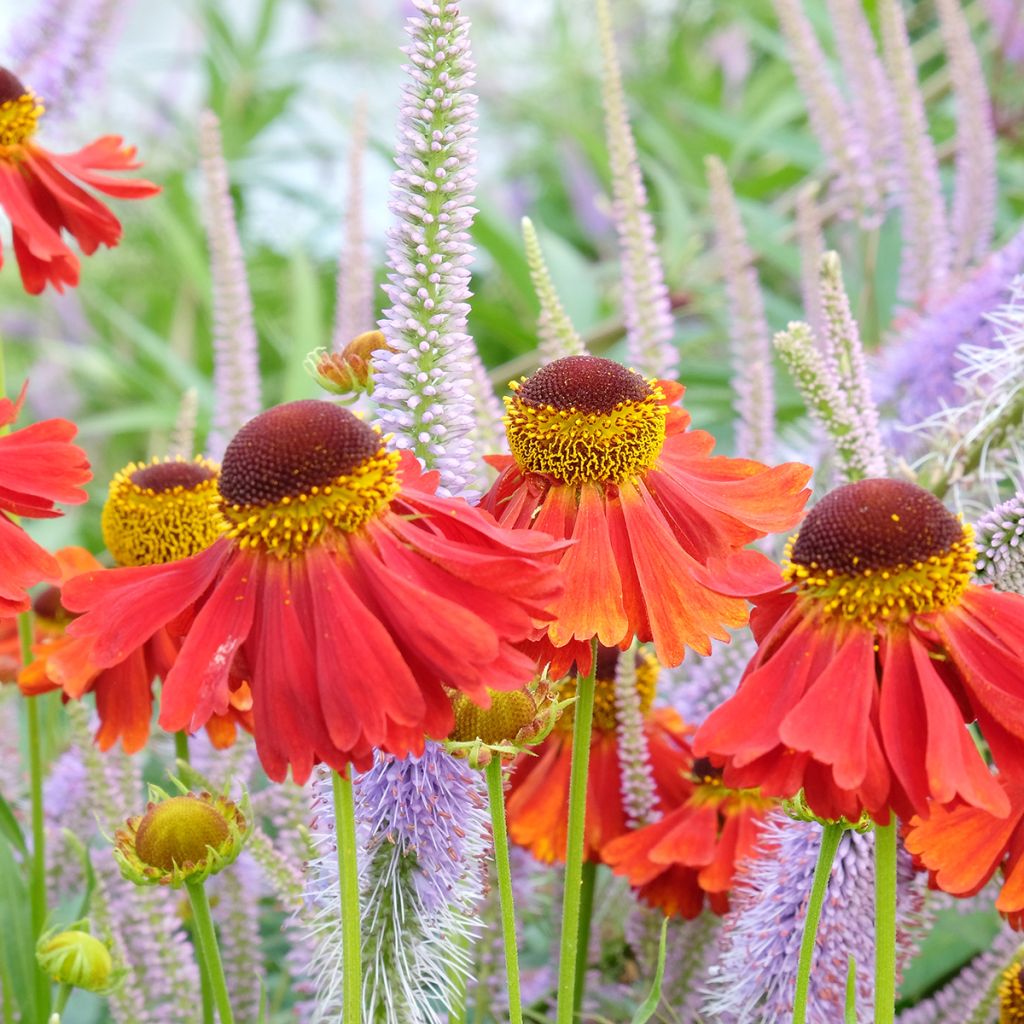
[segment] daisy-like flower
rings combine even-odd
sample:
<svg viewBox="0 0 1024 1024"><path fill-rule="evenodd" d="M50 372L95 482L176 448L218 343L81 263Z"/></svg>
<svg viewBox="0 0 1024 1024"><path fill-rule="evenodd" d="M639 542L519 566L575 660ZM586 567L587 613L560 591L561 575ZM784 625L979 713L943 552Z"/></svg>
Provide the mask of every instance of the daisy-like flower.
<svg viewBox="0 0 1024 1024"><path fill-rule="evenodd" d="M560 716L549 736L521 759L511 777L507 801L507 816L510 838L545 863L565 860L574 709L571 704ZM629 816L622 793L615 701L616 649L599 648L587 793L583 858L599 863L605 844L629 830ZM684 777L689 760L685 726L674 710L652 708L659 670L657 660L649 654L640 654L637 665L637 682L655 791L663 803L671 805L686 797L691 787ZM570 677L559 686L559 699L573 697L576 681Z"/></svg>
<svg viewBox="0 0 1024 1024"><path fill-rule="evenodd" d="M179 648L178 638L162 627L143 645L112 665L100 666L92 659L92 640L69 636L65 627L75 618L61 603L60 592L55 587L35 600L37 635L33 661L17 677L23 694L30 696L61 688L66 699L79 699L94 692L100 725L95 742L104 751L119 741L127 754L144 748L150 733L154 680L167 677ZM204 550L222 533L223 525L214 505L218 465L201 458L191 461L176 458L129 465L114 475L102 516L103 535L110 552L119 566L157 565ZM238 725L251 731L251 696L243 677L234 678L227 711L205 722L212 743L221 749L235 742ZM63 580L103 570L97 559L82 548L69 548L56 553Z"/></svg>
<svg viewBox="0 0 1024 1024"><path fill-rule="evenodd" d="M994 906L1016 930L1024 929L1024 783L1015 778L1004 783L1011 811L1005 816L996 816L987 810L962 803L949 806L933 804L927 816L917 816L911 820L905 842L907 849L931 872L933 885L957 897L975 896L1001 870L1005 878Z"/></svg>
<svg viewBox="0 0 1024 1024"><path fill-rule="evenodd" d="M10 71L0 67L0 206L11 220L14 250L26 292L38 294L51 282L58 291L78 284L79 260L61 237L64 230L73 236L84 254L91 255L100 244L113 248L121 238L121 224L109 209L77 184L75 180L115 198L136 199L157 194L159 187L145 180L114 178L105 171L136 169L135 150L117 136L103 136L73 154L55 154L33 141L44 109L41 100Z"/></svg>
<svg viewBox="0 0 1024 1024"><path fill-rule="evenodd" d="M81 504L88 496L81 486L92 478L85 452L70 442L78 428L65 419L49 419L0 435L0 618L16 615L31 607L27 589L40 582L56 582L61 575L55 558L35 542L9 516L15 515L27 518L49 518L61 515L54 503ZM27 384L16 401L0 397L0 430L12 424L20 414Z"/></svg>
<svg viewBox="0 0 1024 1024"><path fill-rule="evenodd" d="M567 586L539 646L542 659L552 661L551 676L563 676L574 662L584 671L590 666L590 639L625 649L635 639L654 642L660 662L670 667L679 664L687 646L707 655L712 637L727 641L729 629L747 622L746 595L772 588L777 571L766 558L743 547L766 533L788 529L797 523L809 493L804 487L811 469L793 462L772 469L752 460L710 456L715 440L706 432L687 430L690 415L673 405L683 395L680 384L646 379L610 360L579 354L554 361L512 387L513 395L506 398L506 429L512 456L489 459L501 474L482 503L508 527L532 527L575 542L560 560Z"/></svg>
<svg viewBox="0 0 1024 1024"><path fill-rule="evenodd" d="M545 621L562 585L553 561L562 546L545 535L503 531L490 516L457 500L435 496L436 474L424 474L413 457L386 450L381 434L345 410L322 401L306 400L275 407L249 421L228 445L218 482L217 508L225 523L225 534L203 552L168 564L120 568L81 576L64 586L63 601L70 610L86 613L68 628L73 635L92 640L90 659L101 668L117 664L167 626L183 633L183 646L164 681L159 722L167 731L194 730L230 705L232 676L243 675L251 686L257 749L269 777L281 781L290 763L296 782L307 779L317 758L343 772L350 761L369 767L374 746L396 754L422 753L425 735L446 736L453 722L446 685L487 704L486 688L513 689L532 676L533 662L513 646Z"/></svg>
<svg viewBox="0 0 1024 1024"><path fill-rule="evenodd" d="M683 800L655 822L621 836L603 848L602 857L615 873L626 877L641 899L670 916L677 915L690 919L699 916L706 900L713 911L722 915L729 909L728 894L734 883L738 863L754 855L767 813L778 803L754 790L731 790L722 784L722 772L706 759L693 760L687 774L691 785Z"/></svg>
<svg viewBox="0 0 1024 1024"><path fill-rule="evenodd" d="M814 506L788 548L785 575L792 588L763 597L751 620L760 646L734 695L706 719L694 739L695 754L725 761L725 783L735 787L760 786L764 793L791 797L803 786L809 807L823 818L856 820L864 810L884 824L892 807L901 818L928 813L930 799L944 804L958 799L1002 817L1010 810L1006 795L979 752L965 723L977 722L999 767L1019 770L1024 752L1024 598L970 583L976 558L971 529L930 493L911 483L887 479L867 479L838 488Z"/></svg>

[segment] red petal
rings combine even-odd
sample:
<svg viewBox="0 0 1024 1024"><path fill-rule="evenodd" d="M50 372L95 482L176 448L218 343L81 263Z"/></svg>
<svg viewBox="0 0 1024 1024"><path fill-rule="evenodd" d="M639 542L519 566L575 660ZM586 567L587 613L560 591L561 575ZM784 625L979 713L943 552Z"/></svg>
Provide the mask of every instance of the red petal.
<svg viewBox="0 0 1024 1024"><path fill-rule="evenodd" d="M59 567L53 556L34 541L21 529L0 512L0 617L15 615L28 610L30 602L26 589L40 582L58 583L60 576Z"/></svg>
<svg viewBox="0 0 1024 1024"><path fill-rule="evenodd" d="M159 193L160 187L144 179L116 178L96 173L96 169L111 170L132 170L140 166L134 159L136 151L134 147L126 146L119 136L105 136L72 154L58 154L41 150L56 166L99 191L117 198L130 199L144 198ZM34 147L38 152L41 147Z"/></svg>
<svg viewBox="0 0 1024 1024"><path fill-rule="evenodd" d="M119 664L105 670L98 675L92 688L96 696L96 706L101 725L95 738L100 750L109 750L120 738L125 754L132 754L142 749L148 740L152 713L152 678L144 652L138 649Z"/></svg>

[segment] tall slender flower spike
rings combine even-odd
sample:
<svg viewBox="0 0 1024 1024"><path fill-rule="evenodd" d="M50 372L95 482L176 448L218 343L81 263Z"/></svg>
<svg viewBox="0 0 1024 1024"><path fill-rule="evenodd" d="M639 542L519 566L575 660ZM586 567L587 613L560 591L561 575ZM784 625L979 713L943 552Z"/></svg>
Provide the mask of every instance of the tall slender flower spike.
<svg viewBox="0 0 1024 1024"><path fill-rule="evenodd" d="M815 336L820 338L825 336L824 322L821 307L820 284L820 262L825 250L822 214L817 200L819 189L818 183L810 182L798 192L796 212L796 233L800 253L801 295L804 312Z"/></svg>
<svg viewBox="0 0 1024 1024"><path fill-rule="evenodd" d="M473 219L475 95L470 91L474 80L467 21L453 0L414 0L420 16L410 19L411 45L406 48L408 81L404 85L391 207L397 220L389 235L387 295L392 304L380 322L390 349L374 352L375 398L383 430L394 435L396 446L408 449L441 473L442 493L460 494L472 479L474 407L471 375L476 350L467 328L471 251L469 231Z"/></svg>
<svg viewBox="0 0 1024 1024"><path fill-rule="evenodd" d="M175 424L168 443L168 456L173 457L180 457L187 460L192 458L195 452L195 436L198 414L198 391L194 388L189 388L182 395Z"/></svg>
<svg viewBox="0 0 1024 1024"><path fill-rule="evenodd" d="M883 58L895 96L899 122L902 159L901 202L903 247L901 261L899 296L905 302L918 305L928 302L935 294L950 270L952 250L935 148L929 133L924 103L918 85L916 69L900 0L880 0L879 9L883 47Z"/></svg>
<svg viewBox="0 0 1024 1024"><path fill-rule="evenodd" d="M364 217L363 167L366 153L368 104L366 94L360 94L354 105L349 143L347 202L345 220L345 236L338 264L336 290L336 309L333 333L333 350L339 354L352 339L373 328L373 265L367 244Z"/></svg>
<svg viewBox="0 0 1024 1024"><path fill-rule="evenodd" d="M55 154L33 141L44 109L41 100L8 69L0 68L0 206L11 220L14 251L26 292L39 295L50 282L59 291L78 284L79 260L61 237L66 229L87 256L101 246L114 247L121 238L121 225L108 208L79 186L74 179L104 194L127 199L142 198L156 194L160 188L143 179L115 179L103 171L136 169L135 150L117 136L105 136L72 154Z"/></svg>
<svg viewBox="0 0 1024 1024"><path fill-rule="evenodd" d="M228 169L223 154L219 120L211 110L200 115L200 153L205 191L205 220L211 259L214 323L214 389L216 397L212 429L206 448L211 457L219 459L231 437L262 408L258 342L253 320L252 300L229 187Z"/></svg>
<svg viewBox="0 0 1024 1024"><path fill-rule="evenodd" d="M540 305L540 314L537 325L539 362L542 366L564 356L584 354L586 350L584 343L571 321L562 304L550 275L535 228L528 216L521 219L526 257L534 289Z"/></svg>
<svg viewBox="0 0 1024 1024"><path fill-rule="evenodd" d="M550 558L561 548L547 536L500 529L491 517L459 500L435 497L436 476L424 474L410 453L388 452L380 433L343 409L316 399L278 406L249 421L228 445L218 482L216 506L226 532L206 550L181 561L83 574L65 585L62 598L68 609L86 613L69 626L70 634L91 641L90 658L99 668L117 664L173 623L184 625L183 645L163 684L160 723L168 731L195 730L213 715L225 713L240 678L251 688L257 749L269 777L282 780L290 763L297 782L307 779L317 758L343 772L351 760L368 766L375 746L400 754L423 750L424 734L446 735L451 726L451 708L444 686L462 690L486 704L486 689L514 689L532 676L532 661L512 647L545 621L562 585Z"/></svg>
<svg viewBox="0 0 1024 1024"><path fill-rule="evenodd" d="M627 331L627 361L645 374L660 377L674 377L678 367L678 353L672 342L674 323L668 291L659 254L633 135L629 120L614 39L610 0L597 0L597 16L603 59L603 98L607 144L611 165L614 219L620 246L623 308Z"/></svg>
<svg viewBox="0 0 1024 1024"><path fill-rule="evenodd" d="M811 822L794 822L778 812L769 818L759 840L760 856L748 862L733 895L731 911L720 934L718 959L711 977L705 1009L713 1020L735 1024L755 1020L760 1024L787 1024L791 1022L798 954L820 839L820 826ZM849 957L856 959L857 1021L866 1024L873 1017L874 895L873 835L847 830L843 835L833 867L819 927L813 966L807 1021L811 1024L834 1024L842 1019ZM915 939L922 928L925 888L917 881L909 857L903 852L898 862L898 964L904 967L915 948Z"/></svg>
<svg viewBox="0 0 1024 1024"><path fill-rule="evenodd" d="M18 614L31 606L26 589L42 581L55 582L61 577L55 558L37 544L10 517L49 518L61 515L55 503L81 504L88 498L81 486L92 478L84 451L70 443L77 430L73 423L62 419L49 419L6 433L1 433L18 418L25 398L27 383L15 401L0 396L0 619Z"/></svg>
<svg viewBox="0 0 1024 1024"><path fill-rule="evenodd" d="M689 415L674 406L682 391L676 383L646 379L609 359L576 355L553 362L512 387L513 395L507 399L506 430L513 455L489 459L502 474L482 503L507 526L545 530L576 542L560 559L567 585L566 596L553 607L554 622L538 636L538 657L551 661L551 678L563 676L574 662L585 675L591 663L589 640L626 649L634 640L654 641L659 661L671 668L682 660L686 646L709 654L711 637L728 639L727 629L746 622L746 603L739 594L772 588L776 569L759 553L742 549L755 538L797 522L808 493L802 489L810 469L794 463L771 468L750 460L710 457L714 439L702 431L688 431Z"/></svg>
<svg viewBox="0 0 1024 1024"><path fill-rule="evenodd" d="M976 747L965 723L977 722L1001 771L1024 768L1024 685L1024 598L971 584L976 555L971 530L922 487L895 480L869 479L837 488L815 505L789 546L784 573L791 589L761 598L751 621L760 646L735 695L707 718L694 737L694 753L725 762L725 783L735 787L759 786L767 794L790 797L803 788L808 805L821 818L857 820L864 810L885 825L892 807L901 818L929 814L930 802L948 803L957 799L1001 818L1009 812L1010 802Z"/></svg>
<svg viewBox="0 0 1024 1024"><path fill-rule="evenodd" d="M637 683L636 655L632 647L619 655L615 669L614 698L620 772L620 787L629 827L636 828L649 823L656 817L657 792L652 766L650 749L644 729L644 714L641 695Z"/></svg>
<svg viewBox="0 0 1024 1024"><path fill-rule="evenodd" d="M729 333L733 370L733 386L736 396L736 452L742 457L762 460L769 457L774 447L775 415L773 353L760 284L734 194L724 164L716 157L705 158L720 271L725 280L729 307Z"/></svg>
<svg viewBox="0 0 1024 1024"><path fill-rule="evenodd" d="M877 223L880 200L878 185L870 163L870 147L864 126L856 121L836 85L828 69L828 62L800 0L772 0L780 25L793 52L793 67L807 106L812 129L823 149L831 171L835 176L835 191L842 199L840 210L853 212L867 227Z"/></svg>
<svg viewBox="0 0 1024 1024"><path fill-rule="evenodd" d="M996 212L997 183L996 164L996 140L991 101L985 82L985 75L961 5L957 0L937 0L936 4L948 59L957 111L955 178L950 227L954 242L953 269L960 270L983 259L989 253Z"/></svg>
<svg viewBox="0 0 1024 1024"><path fill-rule="evenodd" d="M1018 492L1013 497L998 505L979 519L976 525L977 544L979 553L976 569L978 576L998 589L1024 594L1024 493Z"/></svg>

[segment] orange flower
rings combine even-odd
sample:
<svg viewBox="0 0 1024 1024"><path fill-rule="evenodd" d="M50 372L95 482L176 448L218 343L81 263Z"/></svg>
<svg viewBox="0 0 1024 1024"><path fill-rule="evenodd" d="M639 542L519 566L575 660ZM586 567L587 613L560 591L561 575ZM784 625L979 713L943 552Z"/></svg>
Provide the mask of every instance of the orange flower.
<svg viewBox="0 0 1024 1024"><path fill-rule="evenodd" d="M101 244L113 248L121 238L121 224L110 210L72 180L76 179L102 193L127 200L155 195L160 189L149 181L113 178L102 171L137 169L134 148L125 146L119 136L104 136L75 153L57 155L32 141L44 109L40 100L9 71L0 67L0 205L11 220L15 254L26 291L37 295L51 282L58 291L78 283L79 265L77 257L62 239L62 230L72 235L87 256Z"/></svg>
<svg viewBox="0 0 1024 1024"><path fill-rule="evenodd" d="M70 442L77 430L74 424L64 419L48 419L0 436L0 619L28 610L31 603L26 589L40 582L55 582L59 577L59 568L54 558L8 517L14 515L29 518L49 518L61 515L54 503L81 504L88 496L81 486L92 478L85 452ZM10 425L19 415L25 396L27 383L15 402L0 397L0 430Z"/></svg>
<svg viewBox="0 0 1024 1024"><path fill-rule="evenodd" d="M689 415L672 405L683 395L678 383L648 380L608 359L575 355L551 363L513 386L514 395L507 399L506 427L512 456L488 459L501 473L482 504L506 526L537 529L575 542L560 559L567 586L550 626L539 636L538 655L551 663L552 677L563 676L574 662L585 672L590 663L589 641L596 636L602 645L627 648L634 638L654 642L660 662L673 667L682 660L686 646L710 654L710 638L728 639L728 630L747 621L746 596L776 587L778 570L759 553L742 549L755 538L796 525L809 493L804 487L811 469L798 463L769 468L755 461L710 456L715 440L705 432L687 430Z"/></svg>
<svg viewBox="0 0 1024 1024"><path fill-rule="evenodd" d="M733 787L758 787L772 795L791 796L803 787L808 805L821 817L856 820L864 810L885 823L891 806L902 818L928 813L929 802L950 803L957 799L1003 818L1010 810L1006 796L982 757L964 723L977 722L1001 770L1020 771L1024 756L1024 597L970 584L976 556L971 529L916 484L874 478L838 488L812 509L790 547L785 574L794 589L763 598L751 621L760 645L735 695L711 713L694 738L694 752L726 763L725 782Z"/></svg>
<svg viewBox="0 0 1024 1024"><path fill-rule="evenodd" d="M1024 782L1012 781L1005 784L1011 812L1005 817L998 817L984 809L962 804L949 806L933 805L926 817L916 816L912 819L905 840L906 846L932 874L932 881L939 889L959 897L971 896L980 891L1001 868L1005 878L995 905L1015 929L1024 929Z"/></svg>
<svg viewBox="0 0 1024 1024"><path fill-rule="evenodd" d="M641 899L668 914L691 919L699 915L706 899L713 912L724 915L728 909L728 892L732 888L738 864L754 855L766 815L777 803L754 790L735 791L722 786L721 771L702 758L688 767L692 786L682 803L667 811L658 821L622 836L603 848L602 857L615 873L626 877Z"/></svg>
<svg viewBox="0 0 1024 1024"><path fill-rule="evenodd" d="M545 862L564 861L567 835L567 816L572 745L573 710L571 706L561 715L549 737L527 754L521 756L511 777L507 802L508 831L513 841L529 849L536 858ZM628 817L623 802L614 695L617 649L599 649L592 738L589 763L583 858L598 862L607 843L629 830ZM651 710L659 666L651 655L638 658L637 680L653 779L660 800L672 804L690 789L684 777L689 758L686 740L687 729L676 712L666 708ZM567 681L559 688L558 698L571 697L574 683Z"/></svg>

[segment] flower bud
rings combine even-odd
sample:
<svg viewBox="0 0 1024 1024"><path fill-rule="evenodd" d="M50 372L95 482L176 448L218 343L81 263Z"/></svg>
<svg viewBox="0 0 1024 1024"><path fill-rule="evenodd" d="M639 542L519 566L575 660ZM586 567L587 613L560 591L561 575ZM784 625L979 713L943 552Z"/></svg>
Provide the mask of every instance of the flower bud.
<svg viewBox="0 0 1024 1024"><path fill-rule="evenodd" d="M305 364L308 372L326 390L332 393L342 395L356 394L364 391L369 394L373 391L371 358L374 351L388 348L382 332L375 330L362 333L348 343L340 353L332 353L320 348L308 356Z"/></svg>
<svg viewBox="0 0 1024 1024"><path fill-rule="evenodd" d="M56 934L47 933L41 937L36 948L36 957L41 969L59 983L94 992L105 992L116 978L112 957L107 947L103 942L86 931L73 928Z"/></svg>

